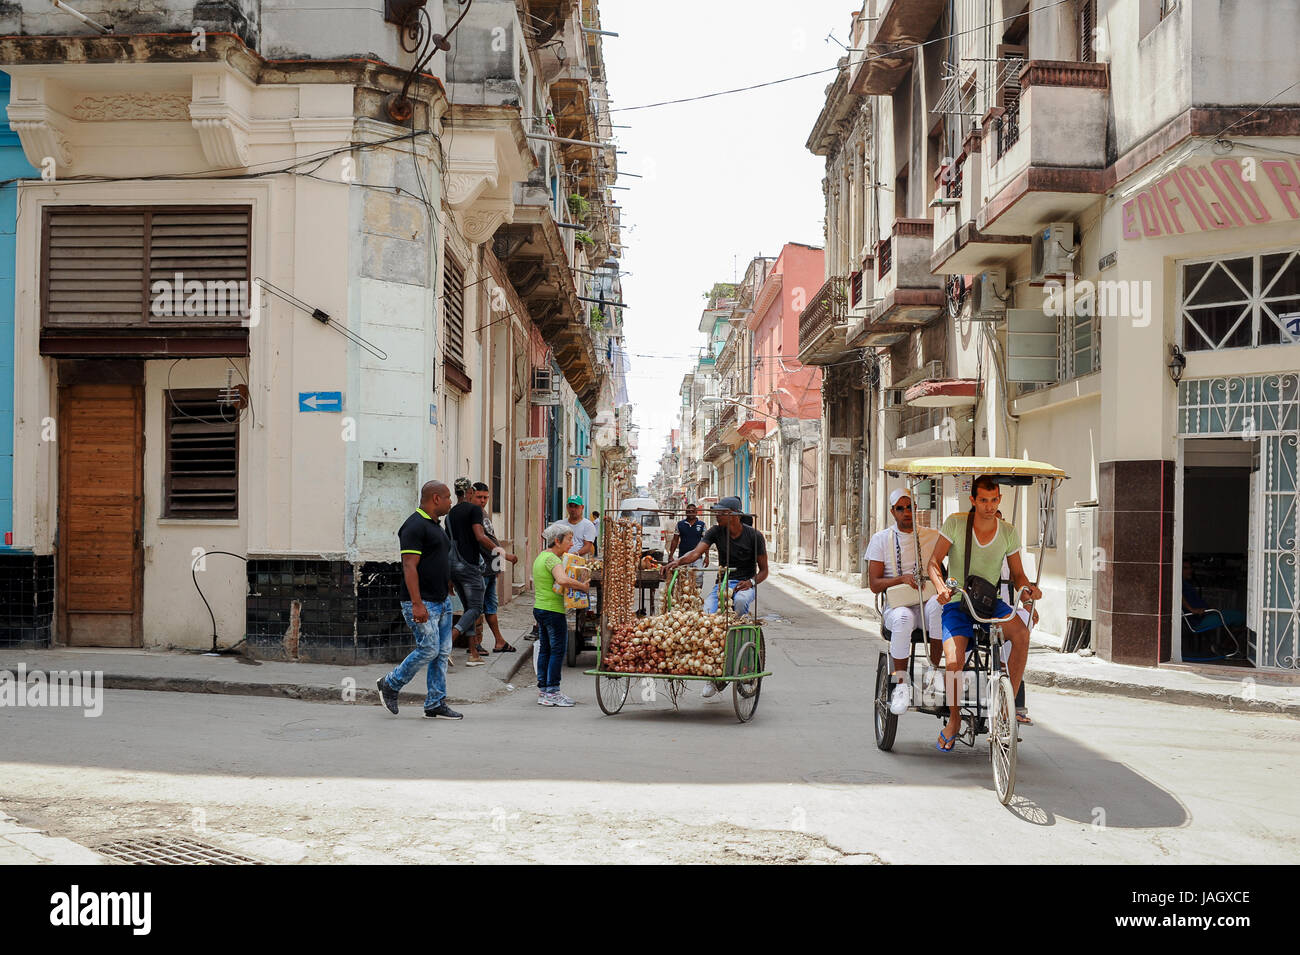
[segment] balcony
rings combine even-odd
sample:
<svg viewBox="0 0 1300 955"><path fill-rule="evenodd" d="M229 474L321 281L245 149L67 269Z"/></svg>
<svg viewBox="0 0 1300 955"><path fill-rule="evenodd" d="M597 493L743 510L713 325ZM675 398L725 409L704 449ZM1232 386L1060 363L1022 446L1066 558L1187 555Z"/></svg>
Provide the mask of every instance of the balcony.
<svg viewBox="0 0 1300 955"><path fill-rule="evenodd" d="M943 278L930 273L930 261L933 245L933 221L926 219L899 219L894 222L892 232L878 244L875 257L877 302L864 317L849 328L845 339L850 348L890 345L905 338L913 328L926 324L938 317L943 307Z"/></svg>
<svg viewBox="0 0 1300 955"><path fill-rule="evenodd" d="M975 274L989 267L1000 265L1024 251L1030 242L1029 236L985 234L974 224L982 208L984 172L982 156L983 134L975 130L965 140L962 151L950 166L942 166L936 176L936 193L931 205L934 210L934 236L929 270L936 274Z"/></svg>
<svg viewBox="0 0 1300 955"><path fill-rule="evenodd" d="M801 363L813 365L824 365L836 362L848 351L846 335L848 323L848 298L849 278L837 276L827 280L800 315L799 322L799 347L798 358Z"/></svg>
<svg viewBox="0 0 1300 955"><path fill-rule="evenodd" d="M876 7L878 14L867 43L866 57L858 63L850 87L852 93L863 95L891 95L912 65L913 55L912 45L923 41L931 32L948 6L948 0L880 0L881 4Z"/></svg>
<svg viewBox="0 0 1300 955"><path fill-rule="evenodd" d="M1104 193L1104 181L1109 67L1104 63L1030 60L1020 70L1020 97L988 112L983 123L980 202L971 221L979 235L1015 236L1023 244L1044 222L1076 219Z"/></svg>

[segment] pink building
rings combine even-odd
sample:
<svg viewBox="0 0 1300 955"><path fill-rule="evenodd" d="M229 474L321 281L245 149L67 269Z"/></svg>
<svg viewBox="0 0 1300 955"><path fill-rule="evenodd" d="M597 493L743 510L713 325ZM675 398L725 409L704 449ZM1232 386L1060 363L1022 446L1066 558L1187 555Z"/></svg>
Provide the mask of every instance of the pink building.
<svg viewBox="0 0 1300 955"><path fill-rule="evenodd" d="M746 424L745 431L758 442L752 474L752 499L758 522L769 538L769 548L778 560L816 561L817 534L817 446L822 411L820 367L803 365L796 359L799 351L799 316L824 282L824 250L794 242L785 244L755 298L746 325L753 337L754 366L750 405L766 414Z"/></svg>

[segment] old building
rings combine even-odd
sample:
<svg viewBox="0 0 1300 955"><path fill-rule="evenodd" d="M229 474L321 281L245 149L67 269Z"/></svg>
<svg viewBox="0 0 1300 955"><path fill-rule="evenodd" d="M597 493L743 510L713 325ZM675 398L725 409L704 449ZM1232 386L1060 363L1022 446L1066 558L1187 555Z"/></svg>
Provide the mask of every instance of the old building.
<svg viewBox="0 0 1300 955"><path fill-rule="evenodd" d="M13 81L7 116L33 174L15 184L13 549L4 570L53 593L52 640L73 645L199 646L245 638L259 654L363 661L400 655L409 639L395 610L401 589L392 536L429 478L489 480L496 528L524 556L563 491L591 491L591 418L615 412L607 374L621 331L621 307L591 314L622 295L601 274L617 267L618 221L607 187L614 174L597 8L592 0L479 1L459 24L456 2L368 9L208 4L197 21L190 7L157 5L132 11L90 2L79 9L111 35L35 1L6 12L0 64ZM548 471L517 457L517 438L540 434L561 450ZM524 586L523 560L504 596ZM449 57L432 44L451 28ZM539 391L558 394L558 405L533 401Z"/></svg>
<svg viewBox="0 0 1300 955"><path fill-rule="evenodd" d="M1033 557L1043 547L1041 631L1061 635L1089 624L1092 642L1104 659L1148 665L1181 660L1295 669L1299 636L1295 472L1300 322L1300 247L1296 245L1299 75L1284 38L1300 31L1300 5L1143 0L902 4L868 0L857 19L858 38L845 66L848 92L871 98L872 144L865 170L876 255L872 311L862 319L844 318L846 344L875 350L879 377L883 418L866 463L922 452L991 454L1051 461L1071 474L1056 500L1008 493ZM1183 626L1183 565L1209 603L1244 615L1237 651L1218 649ZM924 494L919 515L933 523L964 503L963 488L949 485ZM874 528L885 480L876 478ZM846 227L828 215L832 235Z"/></svg>

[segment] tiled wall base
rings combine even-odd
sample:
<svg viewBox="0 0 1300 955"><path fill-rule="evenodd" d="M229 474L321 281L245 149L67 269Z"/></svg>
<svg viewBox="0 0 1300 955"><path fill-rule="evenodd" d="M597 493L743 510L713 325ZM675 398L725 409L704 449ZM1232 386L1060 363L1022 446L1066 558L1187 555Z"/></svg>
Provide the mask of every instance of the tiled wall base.
<svg viewBox="0 0 1300 955"><path fill-rule="evenodd" d="M0 551L0 647L49 647L51 643L54 602L54 556L10 551Z"/></svg>
<svg viewBox="0 0 1300 955"><path fill-rule="evenodd" d="M362 664L400 661L414 646L413 636L401 616L400 603L405 594L400 563L370 562L357 564L338 560L250 557L247 566L249 590L246 613L246 640L253 655L261 659L341 664Z"/></svg>

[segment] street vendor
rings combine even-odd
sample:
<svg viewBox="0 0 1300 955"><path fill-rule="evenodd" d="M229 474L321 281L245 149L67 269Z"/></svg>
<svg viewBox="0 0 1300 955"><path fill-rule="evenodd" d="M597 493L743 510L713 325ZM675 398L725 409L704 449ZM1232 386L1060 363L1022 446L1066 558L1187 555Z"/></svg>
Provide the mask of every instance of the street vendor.
<svg viewBox="0 0 1300 955"><path fill-rule="evenodd" d="M678 567L692 564L707 553L711 545L717 548L719 566L729 569L729 588L734 609L739 614L747 614L753 606L755 585L768 577L768 564L765 541L761 532L742 523L742 506L739 497L730 496L719 499L715 509L719 522L707 531L695 547L664 565L665 577ZM709 613L717 613L719 604L719 588L717 583L704 601L704 610Z"/></svg>

